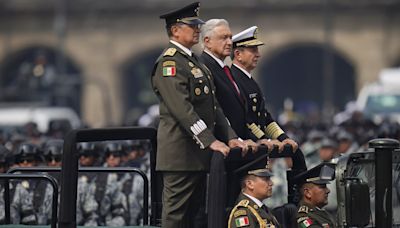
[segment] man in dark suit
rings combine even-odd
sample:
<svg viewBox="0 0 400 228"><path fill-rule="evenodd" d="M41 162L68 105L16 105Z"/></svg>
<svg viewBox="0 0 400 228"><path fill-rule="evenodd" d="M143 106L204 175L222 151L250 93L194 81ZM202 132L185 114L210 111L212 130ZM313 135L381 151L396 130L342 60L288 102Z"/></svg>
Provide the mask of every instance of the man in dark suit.
<svg viewBox="0 0 400 228"><path fill-rule="evenodd" d="M199 42L200 25L204 23L199 17L199 3L197 2L159 17L166 19L166 28L170 41L168 46L157 60L153 69L152 78L152 86L160 102L160 120L158 130L158 147L156 165L156 170L162 171L164 184L163 195L162 227L171 227L176 228L194 227L193 219L204 201L206 174L209 169L212 150L227 155L230 149L237 146L247 150L247 146L242 142L238 140L236 135L229 125L214 95L215 87L208 69L201 63L191 50L192 46ZM218 141L215 136L216 129L220 132Z"/></svg>
<svg viewBox="0 0 400 228"><path fill-rule="evenodd" d="M256 38L258 29L257 26L253 26L239 33L232 38L233 44L233 63L231 68L232 74L236 82L242 90L241 91L246 101L247 116L246 117L248 121L247 124L248 129L259 139L265 138L266 137L272 139L277 139L282 142L281 147L285 144L290 144L295 152L298 147L297 143L294 140L290 139L274 120L268 111L265 106L265 100L261 90L257 83L252 76L251 73L257 65L260 54L258 48L258 46L265 44Z"/></svg>

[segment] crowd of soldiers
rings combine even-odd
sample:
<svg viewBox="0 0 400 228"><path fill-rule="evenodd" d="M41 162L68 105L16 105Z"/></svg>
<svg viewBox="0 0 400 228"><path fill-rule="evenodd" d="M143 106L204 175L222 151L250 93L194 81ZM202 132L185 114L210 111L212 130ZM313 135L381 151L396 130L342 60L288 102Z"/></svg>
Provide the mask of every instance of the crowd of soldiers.
<svg viewBox="0 0 400 228"><path fill-rule="evenodd" d="M85 172L80 172L78 179L77 204L77 224L89 226L114 226L137 225L142 223L143 188L144 181L141 176L133 173ZM29 134L25 131L15 132L2 130L0 140L0 173L4 173L11 168L26 167L61 167L63 147L63 140L44 136L35 129L36 134ZM145 140L126 140L122 141L88 142L76 144L79 155L79 167L131 167L141 169L150 179L150 170L149 157L150 143ZM51 224L51 209L53 190L51 184L44 181L28 180L10 180L10 218L12 224L40 225ZM0 187L0 224L5 224L4 187L2 183ZM49 172L58 182L60 178L60 172ZM30 123L24 129L31 129L34 124Z"/></svg>

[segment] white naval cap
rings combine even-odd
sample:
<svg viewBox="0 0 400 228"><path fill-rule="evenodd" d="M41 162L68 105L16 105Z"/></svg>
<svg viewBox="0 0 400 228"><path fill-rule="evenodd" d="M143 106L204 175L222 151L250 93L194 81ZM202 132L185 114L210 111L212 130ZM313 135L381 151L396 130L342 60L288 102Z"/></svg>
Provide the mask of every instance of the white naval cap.
<svg viewBox="0 0 400 228"><path fill-rule="evenodd" d="M258 28L257 26L253 26L233 36L232 39L233 44L233 48L239 47L243 47L258 46L263 45L265 44L261 41L257 39Z"/></svg>

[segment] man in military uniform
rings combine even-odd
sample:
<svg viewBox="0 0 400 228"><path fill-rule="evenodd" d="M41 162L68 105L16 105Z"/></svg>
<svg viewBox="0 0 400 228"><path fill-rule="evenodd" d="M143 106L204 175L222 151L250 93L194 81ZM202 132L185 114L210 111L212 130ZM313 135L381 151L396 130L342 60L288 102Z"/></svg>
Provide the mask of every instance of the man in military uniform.
<svg viewBox="0 0 400 228"><path fill-rule="evenodd" d="M22 180L16 185L14 195L11 202L10 215L13 224L38 225L38 208L43 199L43 192L37 190L41 183L36 180ZM40 161L39 152L39 147L33 144L29 143L23 143L19 145L16 151L16 164L20 167L34 167Z"/></svg>
<svg viewBox="0 0 400 228"><path fill-rule="evenodd" d="M334 173L335 171L329 163L323 163L294 177L293 181L297 183L300 188L301 201L300 202L297 217L297 223L299 228L315 227L332 228L336 227L334 220L330 214L322 208L328 203L328 196L331 191L327 188L327 184L334 179Z"/></svg>
<svg viewBox="0 0 400 228"><path fill-rule="evenodd" d="M95 195L96 185L95 183L96 179L94 174L88 173L81 173L78 177L77 200L77 213L76 217L78 225L89 226L97 226L99 217L98 212L97 214L99 205L95 199ZM77 145L77 149L79 154L79 165L82 167L87 167L94 166L96 159L95 159L98 154L94 143L88 142L82 142Z"/></svg>
<svg viewBox="0 0 400 228"><path fill-rule="evenodd" d="M119 182L122 175L118 175L117 173L101 173L97 175L96 186L96 200L99 204L100 225L113 226L123 226L127 225L128 216L128 212L127 197L122 190L122 186ZM102 167L111 167L111 168L120 166L121 162L121 156L125 153L123 149L122 144L118 142L107 142L104 147L105 157L105 162Z"/></svg>
<svg viewBox="0 0 400 228"><path fill-rule="evenodd" d="M4 173L7 171L9 164L8 157L10 153L10 152L7 148L0 144L0 174ZM3 181L0 181L0 224L4 224L5 220L5 214L4 195L4 185Z"/></svg>
<svg viewBox="0 0 400 228"><path fill-rule="evenodd" d="M156 165L156 170L163 172L163 204L162 227L193 227L193 217L197 214L204 201L206 174L209 169L212 151L219 152L226 156L231 148L238 146L247 151L247 146L242 142L238 140L236 135L229 125L215 97L215 88L211 74L207 68L201 63L191 50L192 46L199 42L200 25L204 23L199 17L199 3L195 2L185 7L166 14L159 17L166 20L166 28L170 41L168 46L157 60L152 73L152 86L160 102L160 120L158 130L158 147ZM216 140L215 133L218 129L220 133L220 140Z"/></svg>
<svg viewBox="0 0 400 228"><path fill-rule="evenodd" d="M47 166L52 167L61 167L61 162L63 150L63 140L59 139L51 139L46 142L43 148L43 153ZM44 192L44 196L43 201L39 209L38 218L38 224L46 225L51 223L52 207L51 208L53 197L53 188L50 183L46 183L41 190L41 192ZM60 173L52 172L51 171L50 175L54 177L58 182L60 179ZM58 197L58 202L60 202L59 199Z"/></svg>
<svg viewBox="0 0 400 228"><path fill-rule="evenodd" d="M257 26L253 26L237 34L232 37L233 45L233 63L231 69L233 77L241 89L241 93L244 97L247 111L246 116L247 122L246 124L249 129L257 139L269 138L270 139L277 139L283 143L279 145L281 151L284 144L290 144L295 152L298 147L297 143L288 137L275 121L265 107L265 100L261 90L257 83L252 77L251 73L257 65L260 55L258 47L265 44L256 38L258 29Z"/></svg>
<svg viewBox="0 0 400 228"><path fill-rule="evenodd" d="M231 212L229 217L228 228L245 227L253 227L268 228L279 227L279 223L272 213L270 209L265 206L262 201L272 196L272 189L273 183L271 179L272 173L266 168L262 169L252 170L248 171L242 181L242 191L239 196L237 202L238 202Z"/></svg>

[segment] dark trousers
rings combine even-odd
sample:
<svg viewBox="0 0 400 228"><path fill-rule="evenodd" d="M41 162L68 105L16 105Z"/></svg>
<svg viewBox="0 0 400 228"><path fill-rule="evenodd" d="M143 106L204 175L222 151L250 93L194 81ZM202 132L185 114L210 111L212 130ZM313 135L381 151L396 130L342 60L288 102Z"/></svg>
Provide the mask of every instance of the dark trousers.
<svg viewBox="0 0 400 228"><path fill-rule="evenodd" d="M188 172L178 171L176 172L163 172L163 179L164 183L163 194L162 227L165 228L191 228L195 227L195 217L202 213L198 210L204 209L206 184L206 172Z"/></svg>

